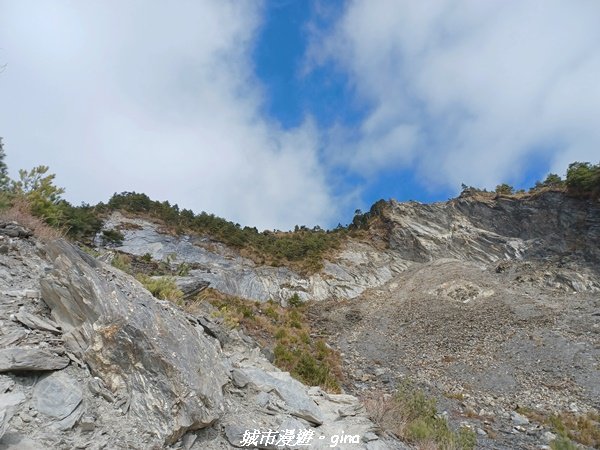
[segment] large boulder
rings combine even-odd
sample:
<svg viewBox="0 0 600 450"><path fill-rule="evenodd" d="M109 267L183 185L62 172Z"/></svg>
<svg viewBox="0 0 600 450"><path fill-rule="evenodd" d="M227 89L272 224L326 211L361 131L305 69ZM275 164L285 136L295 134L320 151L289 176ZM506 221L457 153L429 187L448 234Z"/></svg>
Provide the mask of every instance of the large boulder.
<svg viewBox="0 0 600 450"><path fill-rule="evenodd" d="M202 327L183 312L168 303L156 300L133 278L95 260L65 241L60 240L47 244L46 251L55 268L41 280L42 298L51 309L53 317L64 332L65 344L70 351L87 363L94 375L102 379L116 397L125 399L122 406L130 419L137 420L142 427L165 444L173 443L189 430L199 429L211 425L224 412L222 386L228 381L228 374L223 365L218 342L205 334Z"/></svg>

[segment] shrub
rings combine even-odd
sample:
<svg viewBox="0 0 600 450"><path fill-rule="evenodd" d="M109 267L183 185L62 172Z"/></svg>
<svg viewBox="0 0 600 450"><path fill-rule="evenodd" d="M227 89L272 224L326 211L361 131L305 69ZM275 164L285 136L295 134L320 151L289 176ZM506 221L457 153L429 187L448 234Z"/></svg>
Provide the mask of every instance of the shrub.
<svg viewBox="0 0 600 450"><path fill-rule="evenodd" d="M379 393L374 393L363 399L365 406L373 421L381 427L394 433L398 436L420 446L435 444L436 448L447 450L473 449L477 441L473 431L464 427L454 432L450 427L446 419L437 414L435 399L426 396L424 392L415 387L410 382L404 382L398 386L397 391L395 395Z"/></svg>
<svg viewBox="0 0 600 450"><path fill-rule="evenodd" d="M0 138L0 191L4 191L8 190L10 183L10 179L8 175L8 168L5 162L5 155L3 143L1 136Z"/></svg>
<svg viewBox="0 0 600 450"><path fill-rule="evenodd" d="M550 446L552 450L577 450L580 448L572 442L569 438L562 436L560 436L550 443Z"/></svg>
<svg viewBox="0 0 600 450"><path fill-rule="evenodd" d="M75 239L85 239L91 242L92 238L99 232L102 226L102 221L99 217L95 207L90 206L86 204L76 207L63 200L57 204L60 211L61 222L61 226L65 228L68 236Z"/></svg>
<svg viewBox="0 0 600 450"><path fill-rule="evenodd" d="M541 184L542 186L547 187L552 187L554 188L563 187L565 183L559 175L552 173L551 172Z"/></svg>
<svg viewBox="0 0 600 450"><path fill-rule="evenodd" d="M185 262L184 262L180 264L177 269L177 275L183 277L188 276L190 272L191 268L190 265Z"/></svg>
<svg viewBox="0 0 600 450"><path fill-rule="evenodd" d="M288 300L288 305L291 307L297 307L301 306L303 302L302 301L297 293L294 293Z"/></svg>
<svg viewBox="0 0 600 450"><path fill-rule="evenodd" d="M32 214L40 218L52 226L61 226L63 223L62 211L59 205L64 189L54 185L55 174L48 174L49 166L37 166L30 171L22 170L19 171L19 180L12 182L11 190L14 195L26 199L29 205Z"/></svg>
<svg viewBox="0 0 600 450"><path fill-rule="evenodd" d="M113 258L111 262L112 266L120 270L131 274L132 270L131 264L133 259L128 255L117 253Z"/></svg>
<svg viewBox="0 0 600 450"><path fill-rule="evenodd" d="M111 230L106 230L102 231L102 237L103 245L121 246L123 242L124 238L124 234L114 229L109 229Z"/></svg>
<svg viewBox="0 0 600 450"><path fill-rule="evenodd" d="M495 192L500 195L510 195L514 194L514 188L511 186L505 183L499 185L495 187Z"/></svg>
<svg viewBox="0 0 600 450"><path fill-rule="evenodd" d="M339 354L327 346L323 340L311 337L311 329L305 314L306 304L293 308L284 308L273 302L262 303L252 303L212 291L210 288L203 292L203 296L209 296L209 302L219 309L217 315L222 318L226 325L232 327L241 326L245 332L253 337L260 343L262 347L273 348L274 364L283 370L289 371L292 376L308 385L318 385L330 392L340 392L339 378L341 379L340 359Z"/></svg>
<svg viewBox="0 0 600 450"><path fill-rule="evenodd" d="M596 197L600 196L600 164L593 165L588 162L575 162L570 164L567 171L566 184L570 193L577 195Z"/></svg>
<svg viewBox="0 0 600 450"><path fill-rule="evenodd" d="M159 299L164 300L178 301L183 298L183 293L177 286L174 279L171 277L150 277L139 273L136 277L153 296Z"/></svg>
<svg viewBox="0 0 600 450"><path fill-rule="evenodd" d="M577 414L569 412L556 413L551 415L544 411L535 410L527 408L520 408L519 412L534 420L552 428L559 438L553 442L557 449L565 449L578 448L570 441L574 441L593 448L600 448L600 415L596 412L589 412L585 414Z"/></svg>

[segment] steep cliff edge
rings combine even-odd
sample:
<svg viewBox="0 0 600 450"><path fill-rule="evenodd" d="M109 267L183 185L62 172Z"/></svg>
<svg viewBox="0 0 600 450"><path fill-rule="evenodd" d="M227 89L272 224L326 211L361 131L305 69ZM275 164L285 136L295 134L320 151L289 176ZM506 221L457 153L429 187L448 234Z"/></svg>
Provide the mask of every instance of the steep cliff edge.
<svg viewBox="0 0 600 450"><path fill-rule="evenodd" d="M550 191L522 198L500 197L496 198L472 196L460 197L447 202L428 205L391 202L391 207L384 216L389 226L389 245L408 260L427 261L442 257L485 262L492 262L502 259L536 259L552 257L568 256L594 268L600 260L600 203L596 201L570 197L561 192Z"/></svg>
<svg viewBox="0 0 600 450"><path fill-rule="evenodd" d="M480 448L539 448L550 443L559 430L573 440L592 447L600 445L600 425L598 421L600 406L600 211L598 202L569 198L560 193L549 193L521 200L509 198L490 199L460 198L449 202L430 205L392 203L380 219L376 233L389 238L390 250L414 263L382 285L368 289L351 301L331 299L312 306L315 324L343 354L345 371L350 375L345 388L354 393L390 390L407 378L417 381L437 397L451 421L469 423L478 430ZM589 423L588 431L581 429L583 423Z"/></svg>

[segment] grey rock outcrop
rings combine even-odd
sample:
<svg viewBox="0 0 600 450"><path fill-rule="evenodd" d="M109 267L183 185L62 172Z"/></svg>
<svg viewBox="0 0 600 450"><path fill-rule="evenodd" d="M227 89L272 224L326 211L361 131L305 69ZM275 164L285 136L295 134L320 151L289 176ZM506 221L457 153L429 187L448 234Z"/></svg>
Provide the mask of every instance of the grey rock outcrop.
<svg viewBox="0 0 600 450"><path fill-rule="evenodd" d="M129 413L154 434L168 443L176 441L186 432L211 425L221 415L223 408L222 386L228 381L225 369L218 356L219 349L214 342L206 337L201 327L191 325L184 314L157 301L134 280L117 276L112 269L104 267L66 242L58 241L47 245L46 249L54 264L53 272L41 280L42 297L49 306L55 319L65 331L65 341L69 349L89 366L92 372L102 378L112 391L121 392L126 396ZM128 298L120 284L127 284Z"/></svg>
<svg viewBox="0 0 600 450"><path fill-rule="evenodd" d="M235 369L232 374L234 383L239 387L243 388L250 384L256 389L263 392L274 392L283 400L289 409L291 415L308 421L319 426L323 423L321 412L313 400L311 400L304 388L300 383L292 378L287 374L279 372L274 372L268 373L262 370L253 368Z"/></svg>
<svg viewBox="0 0 600 450"><path fill-rule="evenodd" d="M182 287L192 286L191 279L224 293L248 299L263 301L274 300L285 304L292 295L297 294L303 300L323 300L330 297L345 298L354 298L366 289L385 283L395 274L405 269L410 263L398 257L392 252L376 249L367 244L356 242L347 243L333 261L326 261L323 270L319 273L306 277L284 267L259 266L221 244L206 238L190 236L173 236L161 233L158 225L144 219L128 218L116 211L105 223L105 229L120 229L125 237L122 245L117 250L139 256L150 254L154 260L193 264L195 268L178 282ZM96 244L102 244L99 236Z"/></svg>
<svg viewBox="0 0 600 450"><path fill-rule="evenodd" d="M596 268L600 265L600 209L598 202L570 198L559 192L547 192L530 198L518 200L509 198L481 199L467 197L431 204L389 202L382 213L379 227L370 231L369 240L348 240L336 254L331 255L320 272L306 277L284 267L258 266L225 246L204 237L174 236L161 233L158 225L147 220L125 217L116 211L104 224L107 229L120 228L126 238L118 250L138 256L149 254L155 259L189 263L196 267L185 280L186 285L194 279L224 293L248 299L263 301L272 299L285 305L288 299L296 293L303 300L347 299L356 298L367 290L380 287L409 267L442 258L448 258L485 264L503 261L541 261L550 259L563 260L561 270L537 282L552 283L559 289L600 291L600 277Z"/></svg>
<svg viewBox="0 0 600 450"><path fill-rule="evenodd" d="M236 448L235 437L253 429L268 430L278 433L292 427L329 439L329 433L351 430L361 436L376 428L363 412L348 416L337 411L348 403L346 398L329 397L318 389L308 388L270 364L251 340L214 322L208 313L188 314L171 303L154 299L135 279L90 257L63 240L41 245L34 239L15 238L8 253L0 256L0 340L12 346L1 350L7 371L0 375L0 450L83 448L98 449L113 448L183 448L195 450ZM404 448L401 443L393 439L375 437L381 448ZM247 380L244 387L235 382L232 373L244 374ZM29 371L33 367L49 369L42 373ZM367 444L354 447L366 449Z"/></svg>
<svg viewBox="0 0 600 450"><path fill-rule="evenodd" d="M6 236L10 238L26 238L32 236L32 232L28 229L15 222L4 222L0 224L0 235Z"/></svg>

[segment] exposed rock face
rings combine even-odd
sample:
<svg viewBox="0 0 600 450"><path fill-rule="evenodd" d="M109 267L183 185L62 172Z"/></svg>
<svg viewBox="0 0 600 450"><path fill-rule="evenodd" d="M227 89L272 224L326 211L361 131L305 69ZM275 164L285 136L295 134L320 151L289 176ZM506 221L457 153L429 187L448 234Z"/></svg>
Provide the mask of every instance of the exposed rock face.
<svg viewBox="0 0 600 450"><path fill-rule="evenodd" d="M219 449L240 447L245 431L269 432L276 438L286 430L303 430L330 443L331 433L351 430L360 438L367 434L372 440L362 440L354 449L406 449L398 440L374 435L376 427L367 417L356 398L349 396L330 396L319 389L306 387L269 363L249 338L222 327L201 311L192 316L168 302L156 300L133 278L92 258L63 240L41 245L21 235L11 239L8 252L0 255L0 340L9 346L0 350L0 363L6 372L0 375L0 450L84 448L97 449L117 448L148 449L154 448ZM353 416L342 413L349 404L357 412ZM30 370L43 370L40 376Z"/></svg>
<svg viewBox="0 0 600 450"><path fill-rule="evenodd" d="M595 201L571 198L559 192L548 192L526 199L501 198L484 201L468 197L427 205L412 203L400 203L392 201L390 211L386 212L391 247L403 257L410 260L423 262L442 257L485 262L493 262L502 259L531 259L568 254L590 263L597 263L600 259L600 205Z"/></svg>
<svg viewBox="0 0 600 450"><path fill-rule="evenodd" d="M293 294L321 301L315 314L319 327L344 354L351 392L391 386L403 375L418 379L442 397L441 406L456 424L467 419L476 428L481 448L532 448L551 439L552 432L513 411L520 404L550 411L600 409L599 367L600 209L597 203L572 199L554 192L523 201L504 199L480 201L469 197L432 205L391 203L367 238L347 242L319 273L305 278L285 268L259 267L225 247L205 239L162 235L154 223L115 215L106 225L110 228L129 221L122 251L163 259L175 252L175 261L193 263L196 268L178 282L191 295L209 286L227 293L258 300L277 299L284 303ZM212 321L209 306L192 314L152 297L135 279L87 255L63 240L41 246L23 226L0 224L0 449L111 448L166 448L207 449L240 448L254 429L264 438L257 448L283 448L263 436L268 432L277 443L290 429L312 434L311 448L332 448L334 435L355 434L360 442L342 448L365 449L408 448L396 440L379 434L355 396L329 395L319 389L306 387L270 364L248 337ZM442 398L447 392L461 393L461 402Z"/></svg>
<svg viewBox="0 0 600 450"><path fill-rule="evenodd" d="M224 293L245 298L262 301L271 299L285 303L295 292L304 300L312 299L323 300L332 296L340 298L354 298L370 286L382 284L390 279L393 274L405 269L408 263L390 252L380 250L363 243L353 242L340 252L334 262L326 261L322 272L309 277L302 276L284 267L274 267L258 266L251 260L241 257L221 244L213 242L208 239L189 236L174 237L160 232L157 225L142 219L133 219L124 217L119 213L115 213L104 225L109 229L122 227L125 240L118 250L138 256L149 254L156 260L171 260L178 263L191 263L200 268L191 271L182 282L182 287L190 284L190 278L206 283L211 287Z"/></svg>
<svg viewBox="0 0 600 450"><path fill-rule="evenodd" d="M573 290L600 290L600 278L594 269L600 264L600 207L597 202L570 198L559 192L548 192L526 200L504 198L482 201L471 198L460 198L445 202L426 205L414 202L402 203L392 201L382 215L383 227L371 231L370 241L362 242L351 240L330 260L325 262L323 270L307 278L285 268L263 267L208 239L189 236L171 236L160 232L158 226L145 220L126 218L116 212L104 225L108 229L121 227L126 239L119 250L139 256L148 254L159 261L172 256L173 261L193 263L201 268L190 272L188 277L208 284L216 290L239 297L263 301L272 299L283 303L296 292L302 299L323 300L331 298L354 299L368 289L382 286L408 267L441 258L449 258L486 264L506 260L540 260L548 258L562 258L563 269L556 273L554 282ZM372 245L376 240L385 243L388 248Z"/></svg>
<svg viewBox="0 0 600 450"><path fill-rule="evenodd" d="M382 285L365 291L352 302L326 301L314 306L316 325L345 356L345 367L350 376L346 388L352 393L374 388L387 390L405 377L415 380L435 394L451 421L458 423L468 421L479 432L478 448L533 448L548 442L547 425L527 421L513 410L519 407L547 414L600 411L600 295L600 204L568 198L559 193L548 193L536 199L521 201L506 199L484 202L468 198L433 205L393 204L385 214L383 226L394 250L403 257L417 262Z"/></svg>
<svg viewBox="0 0 600 450"><path fill-rule="evenodd" d="M43 349L24 349L16 347L17 348L8 348L0 350L0 372L31 371L45 371L63 369L69 364L69 359Z"/></svg>
<svg viewBox="0 0 600 450"><path fill-rule="evenodd" d="M169 442L177 440L187 431L209 426L219 417L223 409L222 387L227 379L225 369L219 358L216 343L205 336L202 327L191 325L185 315L157 301L134 281L117 275L114 270L104 267L85 254L80 254L63 240L48 244L46 249L54 264L54 270L41 281L42 297L49 306L55 319L65 331L65 340L70 350L87 363L94 374L100 374L112 391L122 392L126 395L130 414L153 433Z"/></svg>

